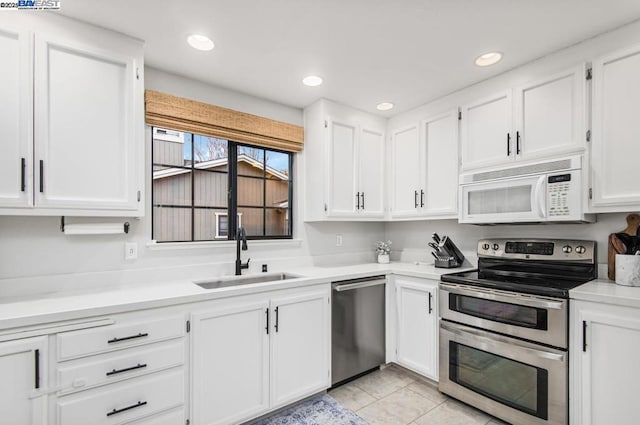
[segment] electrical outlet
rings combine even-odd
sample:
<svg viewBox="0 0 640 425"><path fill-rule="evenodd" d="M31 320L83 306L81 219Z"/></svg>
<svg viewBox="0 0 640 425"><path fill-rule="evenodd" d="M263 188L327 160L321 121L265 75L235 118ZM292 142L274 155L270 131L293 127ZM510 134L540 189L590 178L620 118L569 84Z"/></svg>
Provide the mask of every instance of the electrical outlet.
<svg viewBox="0 0 640 425"><path fill-rule="evenodd" d="M341 234L337 234L336 237L336 246L340 247L341 246L343 245L343 236Z"/></svg>
<svg viewBox="0 0 640 425"><path fill-rule="evenodd" d="M132 260L137 259L138 250L138 246L136 242L128 242L126 243L125 244L125 259L128 260Z"/></svg>

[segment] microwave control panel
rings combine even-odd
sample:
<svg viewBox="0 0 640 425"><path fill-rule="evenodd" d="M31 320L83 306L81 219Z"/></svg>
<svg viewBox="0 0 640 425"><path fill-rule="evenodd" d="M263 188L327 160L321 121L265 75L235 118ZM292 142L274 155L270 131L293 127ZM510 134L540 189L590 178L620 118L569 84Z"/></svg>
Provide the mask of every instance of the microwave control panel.
<svg viewBox="0 0 640 425"><path fill-rule="evenodd" d="M547 206L549 217L557 217L568 216L571 214L569 197L571 186L571 174L561 174L561 175L548 176L547 187Z"/></svg>

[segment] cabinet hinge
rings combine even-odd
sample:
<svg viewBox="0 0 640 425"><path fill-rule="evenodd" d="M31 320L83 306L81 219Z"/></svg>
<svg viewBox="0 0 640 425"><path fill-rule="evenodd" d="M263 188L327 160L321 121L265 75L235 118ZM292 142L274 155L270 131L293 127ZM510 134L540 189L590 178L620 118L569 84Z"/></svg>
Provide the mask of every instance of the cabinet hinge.
<svg viewBox="0 0 640 425"><path fill-rule="evenodd" d="M586 135L586 141L589 142L591 141L591 130L587 130Z"/></svg>
<svg viewBox="0 0 640 425"><path fill-rule="evenodd" d="M460 111L458 111L458 120L461 120L462 118L462 112Z"/></svg>
<svg viewBox="0 0 640 425"><path fill-rule="evenodd" d="M586 71L586 80L592 80L593 77L592 68L588 68Z"/></svg>
<svg viewBox="0 0 640 425"><path fill-rule="evenodd" d="M191 328L190 322L189 319L186 323L186 332L189 333Z"/></svg>
<svg viewBox="0 0 640 425"><path fill-rule="evenodd" d="M591 188L589 188L589 198L590 200L593 199L593 189Z"/></svg>
<svg viewBox="0 0 640 425"><path fill-rule="evenodd" d="M328 122L326 119L324 122L324 127L327 128L328 128Z"/></svg>
<svg viewBox="0 0 640 425"><path fill-rule="evenodd" d="M141 200L141 191L137 191L137 202L140 202Z"/></svg>

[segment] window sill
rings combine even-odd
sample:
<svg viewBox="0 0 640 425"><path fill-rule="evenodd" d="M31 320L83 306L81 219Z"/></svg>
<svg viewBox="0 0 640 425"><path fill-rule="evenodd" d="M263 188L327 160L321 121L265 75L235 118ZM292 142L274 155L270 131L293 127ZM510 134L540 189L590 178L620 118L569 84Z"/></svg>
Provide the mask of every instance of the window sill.
<svg viewBox="0 0 640 425"><path fill-rule="evenodd" d="M146 243L146 246L151 250L156 250L160 251L167 250L175 250L204 249L219 248L222 250L228 251L236 246L236 241L213 241L191 242L175 242L159 243L153 240ZM303 244L301 239L275 239L271 240L248 240L249 247L284 248L294 248L299 247Z"/></svg>

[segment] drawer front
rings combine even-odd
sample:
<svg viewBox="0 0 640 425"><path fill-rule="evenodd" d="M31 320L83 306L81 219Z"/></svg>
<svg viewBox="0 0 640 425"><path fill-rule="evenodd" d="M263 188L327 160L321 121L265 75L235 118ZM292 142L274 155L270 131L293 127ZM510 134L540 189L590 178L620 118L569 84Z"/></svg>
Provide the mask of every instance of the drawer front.
<svg viewBox="0 0 640 425"><path fill-rule="evenodd" d="M59 388L62 388L61 394L82 390L99 385L110 383L137 376L184 364L185 360L185 339L179 339L112 352L63 363L57 367Z"/></svg>
<svg viewBox="0 0 640 425"><path fill-rule="evenodd" d="M152 417L139 420L140 421L131 422L130 425L181 425L185 423L185 414L184 409L181 409L159 414Z"/></svg>
<svg viewBox="0 0 640 425"><path fill-rule="evenodd" d="M185 334L185 320L181 315L168 318L120 323L116 325L57 334L58 348L58 360L65 360L127 347L140 345L172 338L179 337Z"/></svg>
<svg viewBox="0 0 640 425"><path fill-rule="evenodd" d="M57 408L58 424L63 425L116 425L124 423L156 413L183 405L185 397L185 369L181 367L174 370L124 381L100 388L62 397L57 400Z"/></svg>

